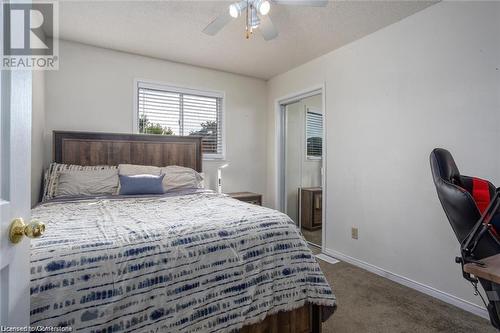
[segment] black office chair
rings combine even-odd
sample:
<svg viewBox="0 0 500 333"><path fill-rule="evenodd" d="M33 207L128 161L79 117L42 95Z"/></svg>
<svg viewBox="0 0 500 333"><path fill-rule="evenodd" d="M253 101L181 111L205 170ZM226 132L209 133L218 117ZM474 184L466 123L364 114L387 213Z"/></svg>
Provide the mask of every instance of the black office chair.
<svg viewBox="0 0 500 333"><path fill-rule="evenodd" d="M472 283L477 294L477 282L481 284L486 292L488 304L484 303L489 313L491 323L495 328L500 329L500 285L482 279L478 279L463 271L463 265L470 262L481 264L481 259L500 253L500 244L499 240L500 232L500 208L500 192L489 182L478 178L461 175L450 152L441 148L435 148L430 155L430 160L432 175L441 204L457 238L461 245L461 257L456 257L456 262L461 264L463 277Z"/></svg>

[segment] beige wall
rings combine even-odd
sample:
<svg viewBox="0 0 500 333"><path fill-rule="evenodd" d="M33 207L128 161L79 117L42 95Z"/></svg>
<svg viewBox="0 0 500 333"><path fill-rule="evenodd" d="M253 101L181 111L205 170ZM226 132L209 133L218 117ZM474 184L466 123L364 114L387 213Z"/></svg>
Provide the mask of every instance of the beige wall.
<svg viewBox="0 0 500 333"><path fill-rule="evenodd" d="M348 45L272 79L268 82L268 192L274 200L276 191L276 143L274 102L279 98L324 83L326 88L327 201L326 210L326 249L331 253L340 253L377 268L435 289L424 289L467 308L468 301L481 305L480 300L473 295L471 286L461 276L460 267L454 263L454 257L459 254L459 245L440 205L431 178L428 156L434 147L447 147L454 155L462 173L483 177L500 186L500 154L496 154L500 135L500 2L442 2ZM351 226L359 227L359 240L351 239Z"/></svg>
<svg viewBox="0 0 500 333"><path fill-rule="evenodd" d="M224 170L224 191L252 191L264 194L264 201L266 201L266 124L265 126L267 100L266 81L233 74L144 57L65 41L60 41L60 70L47 72L46 81L46 156L51 156L51 130L101 131L129 133L133 131L133 111L134 79L142 79L195 88L221 91L225 92L226 159L231 165ZM209 187L215 189L217 167L225 163L224 161L205 161L203 166Z"/></svg>

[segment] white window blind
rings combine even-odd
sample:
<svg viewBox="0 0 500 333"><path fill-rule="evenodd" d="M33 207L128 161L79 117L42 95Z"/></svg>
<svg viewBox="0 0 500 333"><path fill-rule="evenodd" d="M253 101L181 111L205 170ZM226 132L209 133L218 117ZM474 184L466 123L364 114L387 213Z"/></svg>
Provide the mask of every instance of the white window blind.
<svg viewBox="0 0 500 333"><path fill-rule="evenodd" d="M138 126L140 133L187 136L203 136L202 149L205 157L214 158L223 158L223 150L222 115L223 96L214 93L198 91L143 83L139 83L137 87Z"/></svg>
<svg viewBox="0 0 500 333"><path fill-rule="evenodd" d="M320 158L322 155L322 146L323 124L323 119L322 114L308 111L306 113L306 135L307 157L310 158Z"/></svg>

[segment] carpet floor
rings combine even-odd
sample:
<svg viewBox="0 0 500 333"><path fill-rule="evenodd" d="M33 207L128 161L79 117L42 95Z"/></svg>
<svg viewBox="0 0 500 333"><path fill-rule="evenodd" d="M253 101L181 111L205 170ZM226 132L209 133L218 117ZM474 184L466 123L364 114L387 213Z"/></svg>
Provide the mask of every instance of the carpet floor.
<svg viewBox="0 0 500 333"><path fill-rule="evenodd" d="M322 269L333 288L337 298L338 309L323 325L323 333L364 332L382 333L403 332L420 332L424 333L441 332L466 333L474 332L499 333L486 320L431 297L349 264L342 262L333 265L318 259ZM313 252L319 252L315 248Z"/></svg>
<svg viewBox="0 0 500 333"><path fill-rule="evenodd" d="M321 246L322 240L322 229L311 230L305 229L307 228L302 228L301 231L305 239L310 242L319 246Z"/></svg>

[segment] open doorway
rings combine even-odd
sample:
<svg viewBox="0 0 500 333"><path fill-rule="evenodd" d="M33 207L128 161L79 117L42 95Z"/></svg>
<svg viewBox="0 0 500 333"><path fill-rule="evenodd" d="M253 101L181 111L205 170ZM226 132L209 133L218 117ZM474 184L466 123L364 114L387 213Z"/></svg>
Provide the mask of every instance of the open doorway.
<svg viewBox="0 0 500 333"><path fill-rule="evenodd" d="M323 177L324 163L323 153L324 135L323 93L322 89L317 89L279 102L280 117L279 126L280 139L279 160L280 179L279 184L279 199L281 210L285 213L297 224L306 240L312 245L322 247L324 235L324 212L323 193L324 181Z"/></svg>

